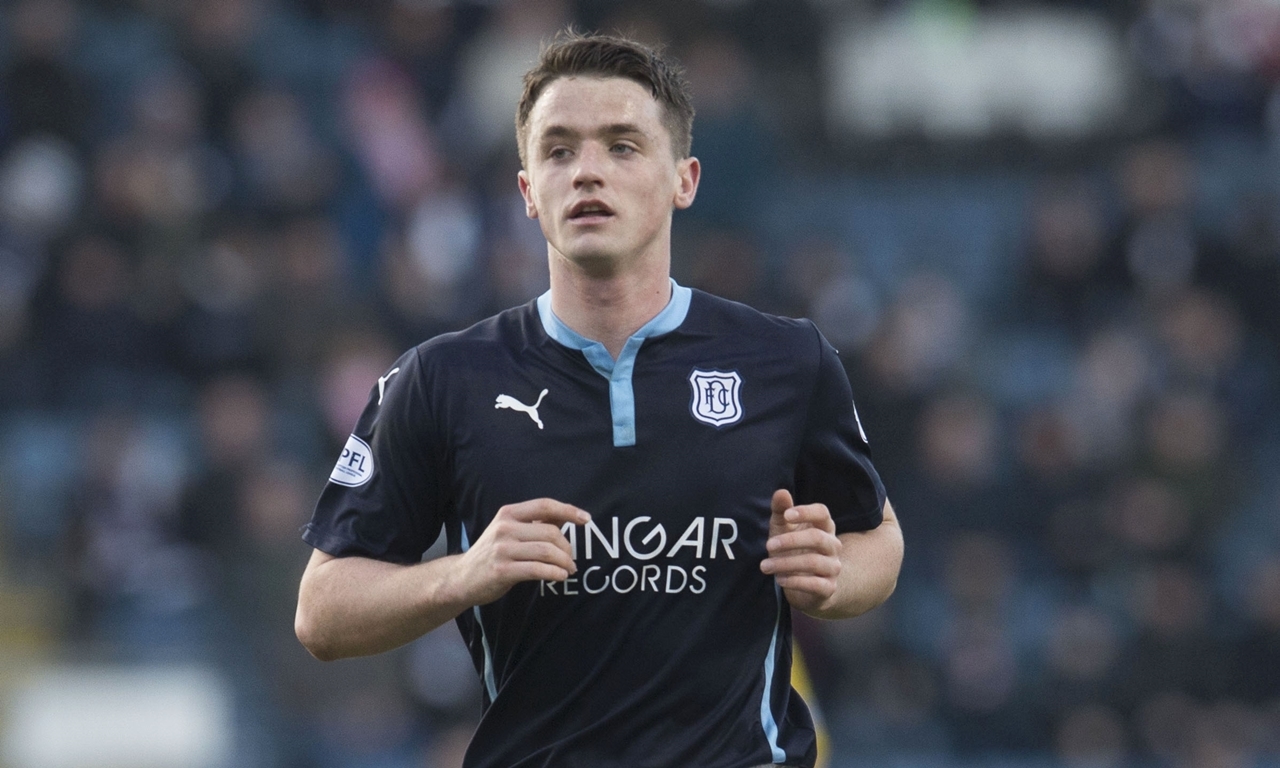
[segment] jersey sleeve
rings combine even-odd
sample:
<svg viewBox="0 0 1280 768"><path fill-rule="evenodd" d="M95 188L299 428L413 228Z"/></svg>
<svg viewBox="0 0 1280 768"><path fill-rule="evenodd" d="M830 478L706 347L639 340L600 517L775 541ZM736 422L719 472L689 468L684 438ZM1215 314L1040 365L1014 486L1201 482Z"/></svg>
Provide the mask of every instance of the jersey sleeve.
<svg viewBox="0 0 1280 768"><path fill-rule="evenodd" d="M881 479L871 460L868 444L857 414L849 381L835 349L819 333L820 358L816 381L796 468L796 503L822 503L828 505L838 533L868 530L877 527L882 521L886 493Z"/></svg>
<svg viewBox="0 0 1280 768"><path fill-rule="evenodd" d="M358 556L400 563L416 563L438 535L442 524L443 468L436 440L427 382L417 350L410 350L374 385L368 402L333 469L309 523L303 530L303 539L315 548L337 557Z"/></svg>

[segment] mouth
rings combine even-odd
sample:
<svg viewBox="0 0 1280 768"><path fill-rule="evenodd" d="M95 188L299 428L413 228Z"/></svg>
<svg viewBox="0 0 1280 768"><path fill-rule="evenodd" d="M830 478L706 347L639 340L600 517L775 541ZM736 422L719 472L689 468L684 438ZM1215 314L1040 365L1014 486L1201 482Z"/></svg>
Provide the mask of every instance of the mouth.
<svg viewBox="0 0 1280 768"><path fill-rule="evenodd" d="M569 209L567 219L576 223L585 224L601 223L614 216L613 210L608 206L597 200L585 200L577 203Z"/></svg>

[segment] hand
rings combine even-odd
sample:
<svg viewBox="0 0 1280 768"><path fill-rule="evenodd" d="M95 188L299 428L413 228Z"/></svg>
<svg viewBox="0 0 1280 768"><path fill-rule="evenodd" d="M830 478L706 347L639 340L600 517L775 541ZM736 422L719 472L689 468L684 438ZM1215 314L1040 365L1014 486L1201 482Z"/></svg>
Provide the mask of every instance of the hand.
<svg viewBox="0 0 1280 768"><path fill-rule="evenodd" d="M785 488L774 492L771 502L772 512L767 546L769 557L761 562L761 572L774 575L790 603L803 611L820 610L834 597L842 564L840 558L841 544L828 508L823 503L794 506L791 494Z"/></svg>
<svg viewBox="0 0 1280 768"><path fill-rule="evenodd" d="M501 507L483 533L460 559L457 574L467 602L472 605L483 605L499 599L515 584L532 580L563 581L577 571L570 544L559 528L565 523L584 524L590 520L590 515L577 507L550 499L542 498Z"/></svg>

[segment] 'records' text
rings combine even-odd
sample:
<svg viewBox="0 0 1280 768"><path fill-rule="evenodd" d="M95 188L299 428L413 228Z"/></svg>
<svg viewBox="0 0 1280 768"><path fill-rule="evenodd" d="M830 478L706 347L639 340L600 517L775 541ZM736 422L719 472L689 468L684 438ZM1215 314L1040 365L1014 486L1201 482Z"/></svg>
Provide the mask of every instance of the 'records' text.
<svg viewBox="0 0 1280 768"><path fill-rule="evenodd" d="M700 594L706 590L707 566L700 563L689 566L689 560L736 559L732 545L739 539L736 520L720 517L695 517L678 537L670 540L665 526L647 516L639 516L625 523L616 517L600 526L594 520L581 527L568 522L560 529L570 543L573 559L579 563L578 573L563 582L540 581L539 596L643 592L677 594L687 591L692 594ZM666 562L679 556L683 564ZM625 557L638 563L618 563Z"/></svg>

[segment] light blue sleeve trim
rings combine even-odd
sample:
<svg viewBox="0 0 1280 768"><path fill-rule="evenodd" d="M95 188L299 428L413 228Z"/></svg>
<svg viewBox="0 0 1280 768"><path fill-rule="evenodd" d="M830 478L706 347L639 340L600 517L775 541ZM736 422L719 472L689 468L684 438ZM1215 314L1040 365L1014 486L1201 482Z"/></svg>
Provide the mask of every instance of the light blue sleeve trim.
<svg viewBox="0 0 1280 768"><path fill-rule="evenodd" d="M542 324L549 337L565 346L582 352L587 360L598 373L610 382L610 401L614 447L625 447L635 445L636 439L635 403L632 379L637 355L645 339L674 331L686 318L691 301L691 289L678 285L672 278L672 294L667 306L629 338L615 361L602 343L584 337L571 329L553 313L549 290L538 298L537 307Z"/></svg>
<svg viewBox="0 0 1280 768"><path fill-rule="evenodd" d="M773 762L780 764L786 760L786 753L777 745L778 727L771 708L771 692L775 666L775 658L782 607L782 598L776 580L774 585L778 608L775 620L775 627L764 665L764 684L761 705L761 721L772 755Z"/></svg>
<svg viewBox="0 0 1280 768"><path fill-rule="evenodd" d="M496 700L497 691L494 677L492 656L483 625L479 606L473 606L474 615L477 625L480 629L484 659L483 676L490 703ZM469 539L466 531L465 524L460 523L461 539L461 551L465 553L469 550Z"/></svg>

